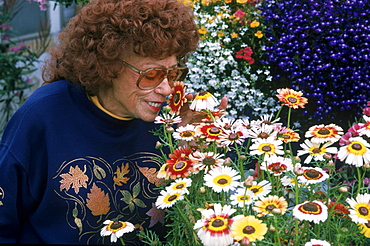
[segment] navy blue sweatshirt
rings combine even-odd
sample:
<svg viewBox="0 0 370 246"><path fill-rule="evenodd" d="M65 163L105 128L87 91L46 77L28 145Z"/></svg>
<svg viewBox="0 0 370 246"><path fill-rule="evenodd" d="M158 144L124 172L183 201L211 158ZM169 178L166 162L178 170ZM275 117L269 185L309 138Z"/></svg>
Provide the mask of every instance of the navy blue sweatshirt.
<svg viewBox="0 0 370 246"><path fill-rule="evenodd" d="M138 229L124 235L125 245L140 245L140 241L136 236L136 231L146 227L163 233L163 211L156 209L154 204L159 191L155 189L159 182L156 176L161 164L158 160L160 153L155 149L156 137L148 131L157 127L154 123L145 122L139 119L121 120L108 115L91 102L81 87L65 81L59 81L38 88L26 101L9 121L0 144L0 243L91 244L110 244L110 237L100 237L100 231L105 220L130 221Z"/></svg>

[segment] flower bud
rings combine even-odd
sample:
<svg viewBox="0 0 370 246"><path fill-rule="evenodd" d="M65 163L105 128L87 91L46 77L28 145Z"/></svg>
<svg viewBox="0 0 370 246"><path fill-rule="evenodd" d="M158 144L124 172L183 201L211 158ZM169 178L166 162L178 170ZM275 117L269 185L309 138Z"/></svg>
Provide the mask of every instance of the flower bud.
<svg viewBox="0 0 370 246"><path fill-rule="evenodd" d="M294 156L294 160L298 162L300 162L301 161L300 157L296 156Z"/></svg>
<svg viewBox="0 0 370 246"><path fill-rule="evenodd" d="M343 186L339 188L339 191L343 193L347 193L349 190L350 189L346 186Z"/></svg>
<svg viewBox="0 0 370 246"><path fill-rule="evenodd" d="M282 212L283 211L279 208L274 208L274 210L273 208L271 212L275 214L281 214Z"/></svg>
<svg viewBox="0 0 370 246"><path fill-rule="evenodd" d="M250 244L251 246L250 241L247 237L242 237L244 238L240 241L240 245L245 246L249 246Z"/></svg>
<svg viewBox="0 0 370 246"><path fill-rule="evenodd" d="M253 184L253 180L254 180L253 176L248 176L246 180L244 181L244 185L248 187L252 186Z"/></svg>
<svg viewBox="0 0 370 246"><path fill-rule="evenodd" d="M162 147L162 143L158 141L157 140L155 147L157 149L161 148Z"/></svg>
<svg viewBox="0 0 370 246"><path fill-rule="evenodd" d="M332 161L330 161L326 164L331 167L335 167L335 163Z"/></svg>
<svg viewBox="0 0 370 246"><path fill-rule="evenodd" d="M166 132L167 131L171 133L174 132L174 128L171 126L167 126L166 128Z"/></svg>
<svg viewBox="0 0 370 246"><path fill-rule="evenodd" d="M366 163L362 166L366 169L370 169L370 163L368 162Z"/></svg>
<svg viewBox="0 0 370 246"><path fill-rule="evenodd" d="M244 160L248 158L244 155L240 155L239 158L242 160Z"/></svg>
<svg viewBox="0 0 370 246"><path fill-rule="evenodd" d="M325 153L323 156L325 159L330 160L332 159L332 154L328 153Z"/></svg>
<svg viewBox="0 0 370 246"><path fill-rule="evenodd" d="M269 230L273 232L276 231L276 228L273 226L271 224Z"/></svg>
<svg viewBox="0 0 370 246"><path fill-rule="evenodd" d="M230 166L231 164L231 159L232 158L228 157L224 160L223 164L227 166Z"/></svg>
<svg viewBox="0 0 370 246"><path fill-rule="evenodd" d="M201 186L203 187L200 187L200 193L204 194L206 191L205 187Z"/></svg>

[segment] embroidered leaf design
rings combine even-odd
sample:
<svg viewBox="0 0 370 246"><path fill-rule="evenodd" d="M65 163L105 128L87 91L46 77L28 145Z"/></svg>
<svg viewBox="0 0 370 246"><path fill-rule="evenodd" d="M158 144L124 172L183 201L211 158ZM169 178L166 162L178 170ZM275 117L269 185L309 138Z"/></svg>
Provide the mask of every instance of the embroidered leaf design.
<svg viewBox="0 0 370 246"><path fill-rule="evenodd" d="M146 214L150 216L151 217L150 222L149 228L153 226L159 222L163 224L164 224L165 212L163 209L158 209L154 203L153 202L152 207Z"/></svg>
<svg viewBox="0 0 370 246"><path fill-rule="evenodd" d="M123 196L120 200L121 200L128 204L128 205L130 212L133 212L136 206L143 208L147 207L146 204L140 199L136 197L141 193L140 183L138 183L134 186L133 191L133 192L132 196L130 192L126 190L122 190L120 191Z"/></svg>
<svg viewBox="0 0 370 246"><path fill-rule="evenodd" d="M160 180L157 176L157 170L156 168L140 167L139 168L139 169L144 176L148 179L148 181L158 187L164 184L162 180Z"/></svg>
<svg viewBox="0 0 370 246"><path fill-rule="evenodd" d="M130 204L132 200L132 196L130 192L127 190L122 190L119 192L121 192L123 196L120 200L124 201L126 204Z"/></svg>
<svg viewBox="0 0 370 246"><path fill-rule="evenodd" d="M90 191L91 192L87 194L87 207L91 210L92 214L96 216L106 214L109 212L110 208L110 203L108 194L106 194L94 183Z"/></svg>
<svg viewBox="0 0 370 246"><path fill-rule="evenodd" d="M78 194L79 192L79 188L82 187L87 188L88 176L85 174L86 170L86 164L84 167L84 171L82 171L77 164L75 168L74 169L71 165L69 172L70 173L64 173L59 176L63 179L59 182L61 183L60 188L61 192L64 188L68 191L70 187L74 188L75 193Z"/></svg>
<svg viewBox="0 0 370 246"><path fill-rule="evenodd" d="M115 185L122 186L124 184L126 184L129 179L128 177L123 177L130 171L129 168L129 164L127 163L126 165L122 164L121 168L119 167L117 167L117 171L113 174L115 174L117 175L113 178L114 182Z"/></svg>

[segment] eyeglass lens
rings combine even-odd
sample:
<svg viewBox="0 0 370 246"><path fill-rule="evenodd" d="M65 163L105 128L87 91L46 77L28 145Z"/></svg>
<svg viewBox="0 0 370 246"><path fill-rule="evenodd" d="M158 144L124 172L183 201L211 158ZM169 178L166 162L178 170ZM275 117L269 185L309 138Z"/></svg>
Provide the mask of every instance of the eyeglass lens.
<svg viewBox="0 0 370 246"><path fill-rule="evenodd" d="M179 80L183 80L185 77L187 73L187 68L177 68L175 69L166 70L164 69L151 69L142 74L138 82L138 87L142 89L150 89L154 88L160 84L167 75L168 84L169 83L171 87L173 86L173 82Z"/></svg>

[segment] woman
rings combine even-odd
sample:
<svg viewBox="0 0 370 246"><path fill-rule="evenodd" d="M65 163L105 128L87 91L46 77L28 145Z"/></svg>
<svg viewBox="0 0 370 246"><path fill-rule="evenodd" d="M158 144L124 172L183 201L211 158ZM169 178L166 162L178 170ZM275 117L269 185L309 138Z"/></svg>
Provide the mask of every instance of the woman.
<svg viewBox="0 0 370 246"><path fill-rule="evenodd" d="M100 232L109 221L126 221L134 224L135 230L123 235L126 245L142 245L141 240L136 235L138 230L150 229L163 234L163 211L156 208L154 204L158 193L156 188L160 183L156 175L160 167L158 152L155 148L156 138L150 132L155 126L152 122L171 91L174 80L183 80L187 72L182 62L184 57L197 47L199 37L191 10L176 0L98 0L83 8L59 36L59 42L50 51L50 55L43 72L45 84L31 95L9 122L4 132L0 148L0 243L94 244L110 244L110 237L101 237ZM186 107L182 113L185 123L191 119L192 112ZM113 234L123 226L118 223L111 225L109 233Z"/></svg>

